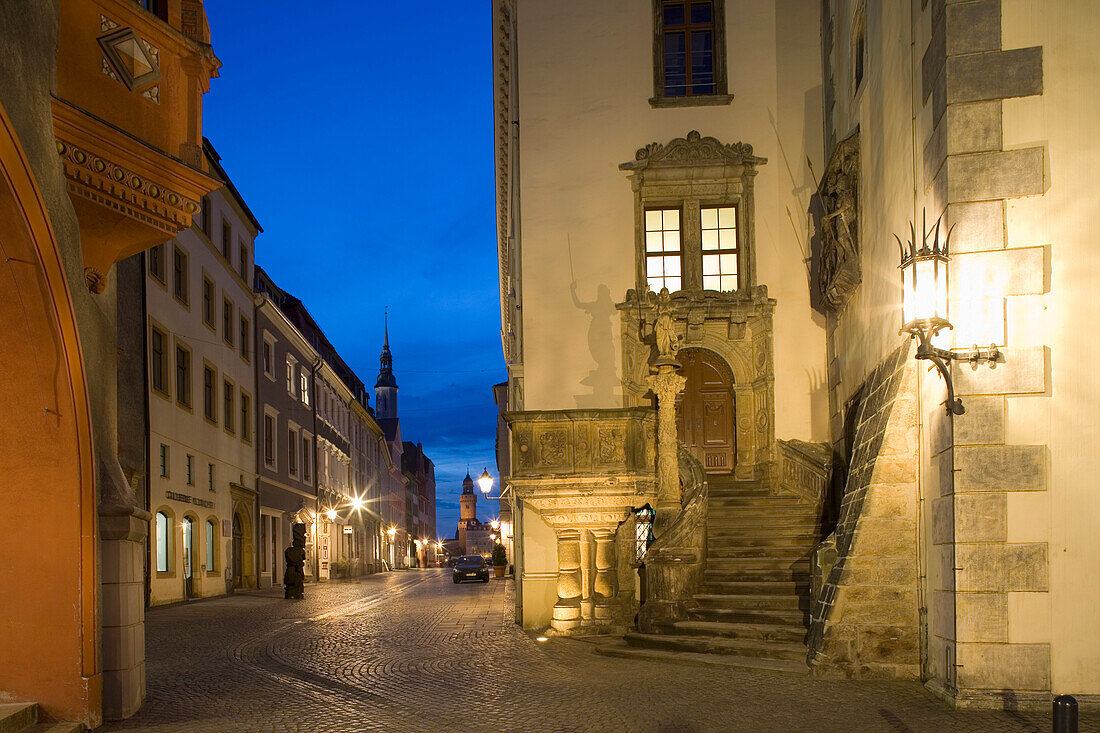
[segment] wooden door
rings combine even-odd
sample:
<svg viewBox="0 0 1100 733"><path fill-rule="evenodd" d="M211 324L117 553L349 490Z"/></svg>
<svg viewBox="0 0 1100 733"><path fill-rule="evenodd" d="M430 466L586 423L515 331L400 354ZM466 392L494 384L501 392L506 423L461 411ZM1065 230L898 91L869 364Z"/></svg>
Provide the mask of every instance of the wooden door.
<svg viewBox="0 0 1100 733"><path fill-rule="evenodd" d="M235 588L243 587L243 536L242 525L238 514L234 514L232 522L233 574L233 584Z"/></svg>
<svg viewBox="0 0 1100 733"><path fill-rule="evenodd" d="M734 410L731 379L727 368L716 357L701 351L680 351L677 358L683 365L680 373L688 380L685 389L677 400L677 424L679 440L702 464L708 473L728 473L733 470L735 453Z"/></svg>

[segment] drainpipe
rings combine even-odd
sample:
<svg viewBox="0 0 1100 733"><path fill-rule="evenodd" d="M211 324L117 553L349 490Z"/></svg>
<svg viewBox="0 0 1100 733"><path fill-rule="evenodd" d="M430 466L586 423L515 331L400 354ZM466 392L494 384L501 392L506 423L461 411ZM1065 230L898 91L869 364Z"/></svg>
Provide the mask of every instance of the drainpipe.
<svg viewBox="0 0 1100 733"><path fill-rule="evenodd" d="M317 414L317 398L316 379L318 370L322 362L321 356L317 356L311 368L310 385L310 402L313 437L311 443L311 457L313 472L313 486L315 498L314 545L315 550L314 571L316 583L320 581L320 546L318 530L320 523L319 478L319 468L317 460L318 423Z"/></svg>
<svg viewBox="0 0 1100 733"><path fill-rule="evenodd" d="M151 503L150 473L151 469L151 438L150 429L151 425L148 366L143 369L143 422L145 451L144 510L149 511ZM147 327L148 320L146 270L147 253L143 251L140 255L141 276L140 281L141 303L141 325L142 362L145 366L148 360ZM154 520L153 531L146 532L144 560L143 564L145 607L150 607L151 589L151 570L150 563L151 545L156 524Z"/></svg>

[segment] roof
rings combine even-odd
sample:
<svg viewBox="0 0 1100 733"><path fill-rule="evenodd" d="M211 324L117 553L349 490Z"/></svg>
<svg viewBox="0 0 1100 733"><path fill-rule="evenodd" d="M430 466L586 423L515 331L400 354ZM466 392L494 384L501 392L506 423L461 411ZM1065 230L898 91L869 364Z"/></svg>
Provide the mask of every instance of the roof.
<svg viewBox="0 0 1100 733"><path fill-rule="evenodd" d="M204 151L213 168L216 175L224 182L227 189L259 233L264 231L256 217L220 163L221 159L211 142L204 135L203 140Z"/></svg>

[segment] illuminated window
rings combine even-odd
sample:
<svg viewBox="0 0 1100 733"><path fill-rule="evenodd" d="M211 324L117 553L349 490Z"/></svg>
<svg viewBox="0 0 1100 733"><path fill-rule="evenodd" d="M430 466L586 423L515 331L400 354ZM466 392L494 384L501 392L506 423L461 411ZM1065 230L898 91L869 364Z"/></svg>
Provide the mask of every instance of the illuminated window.
<svg viewBox="0 0 1100 733"><path fill-rule="evenodd" d="M157 572L169 572L169 546L171 522L168 516L163 512L158 511L156 515L156 568Z"/></svg>
<svg viewBox="0 0 1100 733"><path fill-rule="evenodd" d="M737 211L735 207L720 207L701 209L703 286L704 290L737 291L738 284Z"/></svg>
<svg viewBox="0 0 1100 733"><path fill-rule="evenodd" d="M295 371L296 367L296 361L292 356L288 355L286 361L286 382L288 394L292 396L296 396L296 389L297 383Z"/></svg>
<svg viewBox="0 0 1100 733"><path fill-rule="evenodd" d="M671 293L680 290L682 286L681 218L679 209L646 210L645 219L646 275L651 289L659 291L666 286Z"/></svg>
<svg viewBox="0 0 1100 733"><path fill-rule="evenodd" d="M214 520L207 520L206 525L206 551L207 571L214 574L217 570L216 546L215 542L216 530L216 526Z"/></svg>
<svg viewBox="0 0 1100 733"><path fill-rule="evenodd" d="M305 370L302 370L300 374L300 390L302 402L307 406L309 406L310 402L309 377Z"/></svg>

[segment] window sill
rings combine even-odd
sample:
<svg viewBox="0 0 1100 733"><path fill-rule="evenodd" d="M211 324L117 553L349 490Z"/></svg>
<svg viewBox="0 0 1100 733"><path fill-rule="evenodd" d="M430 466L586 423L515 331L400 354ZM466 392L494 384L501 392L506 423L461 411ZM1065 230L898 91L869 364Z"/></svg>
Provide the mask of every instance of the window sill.
<svg viewBox="0 0 1100 733"><path fill-rule="evenodd" d="M706 106L721 106L731 104L734 98L733 94L720 94L718 95L709 95L674 97L656 96L649 99L649 104L654 108L672 108Z"/></svg>

